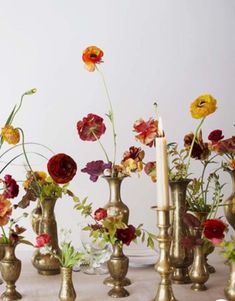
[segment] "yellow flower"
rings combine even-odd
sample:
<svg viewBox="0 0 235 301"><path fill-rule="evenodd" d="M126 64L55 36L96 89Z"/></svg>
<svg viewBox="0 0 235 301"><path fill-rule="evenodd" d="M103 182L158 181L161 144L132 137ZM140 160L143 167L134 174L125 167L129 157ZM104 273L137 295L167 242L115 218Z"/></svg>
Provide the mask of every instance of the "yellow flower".
<svg viewBox="0 0 235 301"><path fill-rule="evenodd" d="M10 216L12 212L12 206L11 202L2 195L0 195L0 226L3 226L7 224L9 220Z"/></svg>
<svg viewBox="0 0 235 301"><path fill-rule="evenodd" d="M143 164L142 161L136 162L134 159L130 158L122 162L122 164L125 170L128 174L131 172L136 172L136 171L140 172L143 168Z"/></svg>
<svg viewBox="0 0 235 301"><path fill-rule="evenodd" d="M200 96L192 103L190 108L191 114L193 118L200 119L205 117L213 113L217 109L216 104L217 103L216 99L212 96L208 94L206 95L202 95Z"/></svg>
<svg viewBox="0 0 235 301"><path fill-rule="evenodd" d="M19 129L15 128L12 127L14 126L8 125L3 128L2 129L1 133L3 140L10 144L17 144L20 140L20 134Z"/></svg>
<svg viewBox="0 0 235 301"><path fill-rule="evenodd" d="M47 177L47 173L43 171L37 171L35 172L36 176L40 179L38 180L45 180Z"/></svg>

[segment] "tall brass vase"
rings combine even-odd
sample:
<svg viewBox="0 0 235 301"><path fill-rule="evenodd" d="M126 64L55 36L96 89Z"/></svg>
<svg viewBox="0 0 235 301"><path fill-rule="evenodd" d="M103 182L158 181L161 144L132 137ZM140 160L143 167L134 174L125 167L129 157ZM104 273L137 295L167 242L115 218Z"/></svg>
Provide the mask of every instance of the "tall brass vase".
<svg viewBox="0 0 235 301"><path fill-rule="evenodd" d="M5 251L4 244L1 244L0 242L0 262L4 257ZM0 285L3 284L3 281L0 277Z"/></svg>
<svg viewBox="0 0 235 301"><path fill-rule="evenodd" d="M190 283L191 281L188 275L188 268L191 264L193 259L193 255L192 251L188 249L183 247L181 243L181 239L189 235L189 231L188 227L184 224L183 220L183 216L186 211L186 192L187 186L190 181L189 179L184 179L179 181L171 181L170 183L172 203L174 208L173 212L172 231L171 236L172 234L172 241L170 250L170 254L171 264L174 269L173 270L172 279L173 283L182 284Z"/></svg>
<svg viewBox="0 0 235 301"><path fill-rule="evenodd" d="M109 296L117 298L129 296L129 294L127 290L123 287L123 281L128 271L129 259L123 254L123 250L121 246L119 244L115 244L114 246L113 244L113 252L107 264L108 264L108 269L111 276L114 280L113 285L113 287L108 293Z"/></svg>
<svg viewBox="0 0 235 301"><path fill-rule="evenodd" d="M206 282L209 278L209 272L206 266L206 262L204 252L203 254L203 249L202 245L197 245L194 249L194 255L193 262L189 270L189 276L193 284L192 283L191 289L195 291L203 291L207 289L205 285ZM194 228L194 235L199 239L201 238L202 232L202 228L198 227L199 228Z"/></svg>
<svg viewBox="0 0 235 301"><path fill-rule="evenodd" d="M45 233L49 235L51 239L48 245L49 247L51 246L53 250L55 250L59 255L60 251L58 244L57 225L54 212L55 202L56 204L56 198L47 198L42 201L41 200L42 215L39 226L39 234ZM32 260L33 266L37 269L39 274L46 275L54 275L60 273L60 265L58 259L52 256L48 253L40 253L40 249L35 251Z"/></svg>
<svg viewBox="0 0 235 301"><path fill-rule="evenodd" d="M21 294L16 290L15 282L17 281L20 275L21 271L21 261L15 257L15 245L5 244L4 246L5 250L5 254L3 259L0 262L0 268L3 280L6 282L6 288L5 292L1 295L1 299L7 301L13 300L17 300L22 298Z"/></svg>
<svg viewBox="0 0 235 301"><path fill-rule="evenodd" d="M121 186L122 182L125 177L116 177L104 176L104 179L108 182L110 194L108 203L103 207L111 211L112 209L117 211L119 213L118 214L122 215L124 224L125 223L128 224L129 216L129 208L122 202L121 195Z"/></svg>
<svg viewBox="0 0 235 301"><path fill-rule="evenodd" d="M40 223L42 216L42 210L40 202L40 200L38 199L36 207L32 210L31 215L31 222L33 230L37 235L39 235L39 231Z"/></svg>
<svg viewBox="0 0 235 301"><path fill-rule="evenodd" d="M228 222L233 228L235 231L235 170L231 171L229 171L229 173L232 179L232 192L231 194L225 202L224 211L226 218Z"/></svg>
<svg viewBox="0 0 235 301"><path fill-rule="evenodd" d="M229 278L227 282L227 285L224 290L225 295L228 301L235 301L235 262L231 262L230 265L230 273Z"/></svg>
<svg viewBox="0 0 235 301"><path fill-rule="evenodd" d="M61 267L61 271L62 281L60 290L59 295L59 299L62 301L74 301L76 298L76 293L73 285L72 276L72 268L69 268Z"/></svg>
<svg viewBox="0 0 235 301"><path fill-rule="evenodd" d="M125 177L116 177L104 176L103 178L108 182L110 194L109 195L109 199L108 203L103 207L109 211L110 209L110 211L114 210L115 211L123 217L122 219L125 224L128 224L129 216L129 208L122 202L121 195L121 186L122 182ZM106 277L103 283L106 285L111 286L115 285L114 284L114 279L111 277ZM123 286L127 286L131 284L131 283L130 279L126 278L125 277L122 281Z"/></svg>

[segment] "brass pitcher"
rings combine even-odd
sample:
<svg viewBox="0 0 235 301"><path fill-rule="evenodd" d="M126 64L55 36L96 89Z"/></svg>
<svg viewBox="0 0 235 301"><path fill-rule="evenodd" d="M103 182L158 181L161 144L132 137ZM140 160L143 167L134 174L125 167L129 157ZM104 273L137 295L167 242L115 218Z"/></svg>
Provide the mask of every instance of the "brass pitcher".
<svg viewBox="0 0 235 301"><path fill-rule="evenodd" d="M186 212L187 208L186 199L186 192L187 186L190 181L189 179L183 179L178 181L170 181L171 197L174 209L173 211L172 232L171 230L172 241L170 249L170 256L171 264L173 268L172 281L177 284L182 284L191 283L188 273L188 268L192 263L193 259L193 255L192 251L188 249L183 247L181 243L181 239L189 235L189 231L188 227L184 224L183 220L183 216Z"/></svg>
<svg viewBox="0 0 235 301"><path fill-rule="evenodd" d="M1 295L1 299L7 301L13 300L17 300L22 298L21 294L16 290L15 282L17 281L20 275L21 271L21 261L15 257L15 245L7 244L4 245L5 250L5 254L3 259L0 262L0 268L3 280L6 282L6 288L5 292Z"/></svg>
<svg viewBox="0 0 235 301"><path fill-rule="evenodd" d="M127 290L123 287L123 281L128 271L129 259L123 253L123 249L121 248L123 247L118 244L114 244L113 247L113 252L108 262L107 263L109 272L111 276L114 280L113 285L113 287L108 293L109 296L117 298L129 296L129 294Z"/></svg>
<svg viewBox="0 0 235 301"><path fill-rule="evenodd" d="M40 223L42 216L42 210L40 202L40 200L38 199L36 207L32 210L31 215L31 222L33 230L38 236L39 234L39 229Z"/></svg>
<svg viewBox="0 0 235 301"><path fill-rule="evenodd" d="M231 194L225 202L224 210L225 216L228 222L233 228L235 231L235 170L231 171L229 171L229 173L232 179L232 192Z"/></svg>
<svg viewBox="0 0 235 301"><path fill-rule="evenodd" d="M109 200L107 204L103 207L105 208L109 211L113 210L112 209L117 211L119 215L122 215L124 224L128 224L129 216L129 208L122 202L121 195L121 184L123 180L126 177L118 177L104 176L103 178L108 182L109 186L110 195L109 196Z"/></svg>
<svg viewBox="0 0 235 301"><path fill-rule="evenodd" d="M58 244L57 225L54 212L55 202L56 204L56 198L46 198L41 201L42 215L39 226L39 234L45 233L49 235L51 239L47 245L57 252L58 256L60 254L60 250ZM33 266L37 269L39 274L46 275L54 275L60 273L60 264L58 259L48 253L41 253L40 250L36 250L33 256L32 260Z"/></svg>
<svg viewBox="0 0 235 301"><path fill-rule="evenodd" d="M74 301L76 298L76 293L73 285L72 276L72 268L69 268L61 267L61 271L62 281L60 290L59 295L59 299L62 301Z"/></svg>
<svg viewBox="0 0 235 301"><path fill-rule="evenodd" d="M197 245L194 249L194 255L193 262L189 270L189 276L193 284L192 283L191 289L195 291L202 291L208 289L205 285L206 282L209 278L209 272L206 266L205 256L203 252L203 246L201 245ZM194 233L195 236L199 239L201 238L202 232L202 228L198 227L193 229Z"/></svg>
<svg viewBox="0 0 235 301"><path fill-rule="evenodd" d="M231 262L230 265L230 273L229 278L227 282L227 285L224 290L225 295L228 301L235 301L235 262Z"/></svg>

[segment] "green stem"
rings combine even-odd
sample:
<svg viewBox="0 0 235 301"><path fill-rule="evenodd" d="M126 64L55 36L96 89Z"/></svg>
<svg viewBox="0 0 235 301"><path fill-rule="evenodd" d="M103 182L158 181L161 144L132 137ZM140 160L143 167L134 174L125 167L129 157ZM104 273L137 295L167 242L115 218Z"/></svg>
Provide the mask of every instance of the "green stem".
<svg viewBox="0 0 235 301"><path fill-rule="evenodd" d="M191 145L188 157L188 161L186 167L186 174L188 174L188 170L190 165L191 156L194 144L197 137L198 132L200 129L206 117L202 118L202 119L196 129L194 135Z"/></svg>
<svg viewBox="0 0 235 301"><path fill-rule="evenodd" d="M92 131L92 133L96 139L96 140L99 144L101 147L105 155L107 162L107 163L111 161L109 159L107 153L103 145L100 140L96 135L94 131Z"/></svg>
<svg viewBox="0 0 235 301"><path fill-rule="evenodd" d="M110 120L112 125L113 141L114 145L113 156L113 160L112 169L115 164L116 160L116 145L117 147L116 137L117 137L115 129L114 114L112 106L112 104L110 96L106 83L103 73L99 70L97 66L96 67L97 71L100 73L105 90L108 100L110 111L108 115L108 116Z"/></svg>
<svg viewBox="0 0 235 301"><path fill-rule="evenodd" d="M26 93L22 94L20 102L18 108L17 108L12 116L11 120L10 121L10 125L14 119L16 115L20 109L22 105L23 99L26 94L24 94Z"/></svg>
<svg viewBox="0 0 235 301"><path fill-rule="evenodd" d="M0 171L0 175L13 161L17 158L19 157L24 153L22 153L16 156L8 162L7 163Z"/></svg>
<svg viewBox="0 0 235 301"><path fill-rule="evenodd" d="M4 243L7 243L8 240L4 229L2 225L1 228L2 230Z"/></svg>

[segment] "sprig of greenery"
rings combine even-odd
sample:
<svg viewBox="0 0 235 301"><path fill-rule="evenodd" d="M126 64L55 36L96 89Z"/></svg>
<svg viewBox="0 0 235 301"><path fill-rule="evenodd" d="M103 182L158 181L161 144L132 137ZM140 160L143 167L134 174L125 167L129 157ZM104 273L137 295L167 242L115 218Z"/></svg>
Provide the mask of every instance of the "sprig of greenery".
<svg viewBox="0 0 235 301"><path fill-rule="evenodd" d="M174 142L168 144L168 156L171 157L172 157L171 163L171 167L169 169L169 180L174 181L185 179L188 177L188 174L185 161L188 157L188 151L184 148L180 150L178 150L178 144Z"/></svg>
<svg viewBox="0 0 235 301"><path fill-rule="evenodd" d="M219 246L222 248L221 253L224 258L229 262L235 262L235 237L231 236L231 240L229 241L225 241L221 242Z"/></svg>

